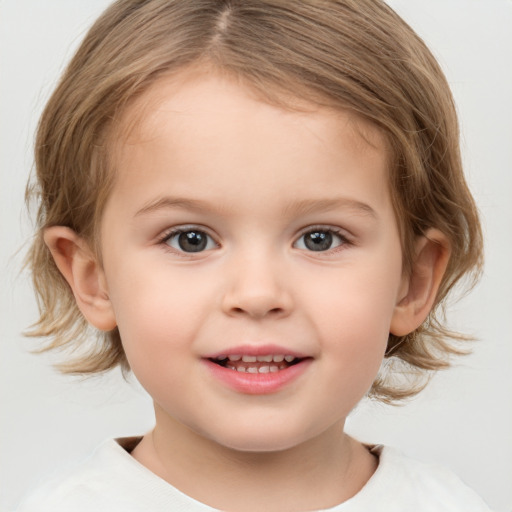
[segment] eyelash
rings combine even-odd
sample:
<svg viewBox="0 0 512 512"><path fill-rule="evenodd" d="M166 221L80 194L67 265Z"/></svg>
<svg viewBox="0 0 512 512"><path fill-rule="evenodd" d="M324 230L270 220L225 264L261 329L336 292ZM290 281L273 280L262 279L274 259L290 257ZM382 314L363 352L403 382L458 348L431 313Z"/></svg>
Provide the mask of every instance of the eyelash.
<svg viewBox="0 0 512 512"><path fill-rule="evenodd" d="M214 243L215 247L219 247L219 245L210 234L208 234L207 230L201 226L191 225L187 226L181 226L178 228L171 229L163 234L158 241L158 244L163 245L165 249L184 257L189 257L196 254L200 254L210 249L202 249L199 251L185 251L172 247L169 243L172 239L182 234L195 232L207 236L206 245L211 241Z"/></svg>
<svg viewBox="0 0 512 512"><path fill-rule="evenodd" d="M158 240L158 244L163 245L167 250L184 257L189 257L195 254L200 254L213 248L207 246L212 241L216 249L220 246L203 226L190 225L188 226L181 226L165 232ZM323 226L313 226L302 232L293 244L294 249L297 245L306 235L317 233L328 234L339 239L339 243L336 247L316 251L305 247L299 249L307 252L330 253L339 251L348 246L353 245L353 243L341 229ZM187 251L173 247L168 242L182 234L194 232L207 236L206 246L197 251ZM305 241L302 245L306 246Z"/></svg>
<svg viewBox="0 0 512 512"><path fill-rule="evenodd" d="M325 226L312 226L303 231L294 243L294 246L307 235L315 233L321 233L333 235L339 239L339 243L336 247L332 247L326 250L320 251L310 250L306 252L319 253L332 253L337 251L342 250L348 246L353 245L353 243L348 237L344 231L338 228L329 227Z"/></svg>

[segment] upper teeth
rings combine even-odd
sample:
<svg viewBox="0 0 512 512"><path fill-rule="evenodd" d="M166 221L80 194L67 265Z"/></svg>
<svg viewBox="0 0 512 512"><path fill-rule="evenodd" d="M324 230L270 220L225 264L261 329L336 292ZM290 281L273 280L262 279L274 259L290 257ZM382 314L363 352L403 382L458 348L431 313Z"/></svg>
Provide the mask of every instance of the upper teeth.
<svg viewBox="0 0 512 512"><path fill-rule="evenodd" d="M284 360L287 362L292 362L296 357L292 355L284 355L280 354L274 355L273 354L253 356L251 355L240 355L236 354L234 355L221 355L216 358L217 360L222 361L227 359L234 362L238 361L242 361L248 363L261 362L265 362L269 363L272 362L279 363Z"/></svg>

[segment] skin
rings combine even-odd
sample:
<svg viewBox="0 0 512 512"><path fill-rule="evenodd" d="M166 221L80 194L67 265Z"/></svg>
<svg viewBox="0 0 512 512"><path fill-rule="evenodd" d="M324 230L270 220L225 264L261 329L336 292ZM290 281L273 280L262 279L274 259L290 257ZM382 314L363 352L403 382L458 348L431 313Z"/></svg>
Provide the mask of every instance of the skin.
<svg viewBox="0 0 512 512"><path fill-rule="evenodd" d="M402 335L418 327L429 312L450 253L443 235L435 230L417 241L417 257L411 275L404 276L400 240L387 183L388 152L379 131L347 112L323 110L310 105L300 111L289 111L261 102L254 94L224 76L184 72L178 79L160 81L145 94L142 122L127 140L119 141L116 184L105 208L101 231L102 265L84 240L67 228L58 226L46 230L45 238L84 315L96 327L107 330L117 325L133 372L155 401L156 426L131 453L139 462L190 496L222 510L310 510L335 506L356 494L374 473L378 462L365 447L342 432L346 417L371 386L384 356L389 332ZM253 347L271 343L308 356L309 365L294 382L273 393L261 395L238 392L216 379L204 364L205 358L240 345ZM194 227L209 237L204 251L185 252L170 231ZM305 243L309 231L333 234L331 247L313 252ZM124 114L128 120L138 108L136 104Z"/></svg>

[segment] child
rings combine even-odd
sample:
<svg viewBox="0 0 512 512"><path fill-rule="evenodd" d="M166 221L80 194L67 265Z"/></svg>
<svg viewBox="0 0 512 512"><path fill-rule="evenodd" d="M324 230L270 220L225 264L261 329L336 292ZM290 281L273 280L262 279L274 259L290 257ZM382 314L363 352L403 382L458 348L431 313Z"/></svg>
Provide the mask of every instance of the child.
<svg viewBox="0 0 512 512"><path fill-rule="evenodd" d="M83 374L105 371L116 366L132 371L154 400L156 426L147 436L109 441L72 474L37 491L19 510L340 510L488 510L480 498L448 472L409 460L384 446L365 446L343 432L346 417L365 394L390 403L414 395L423 387L425 371L446 367L448 356L459 352L456 336L441 323L438 312L451 289L463 276L477 276L481 264L482 242L477 212L461 171L457 122L449 88L436 62L423 43L389 7L377 0L326 2L121 0L112 5L92 28L63 77L41 119L36 144L39 237L31 248L30 261L42 316L32 334L51 337L47 349L85 344L88 323L99 331L96 349L61 365L65 372Z"/></svg>

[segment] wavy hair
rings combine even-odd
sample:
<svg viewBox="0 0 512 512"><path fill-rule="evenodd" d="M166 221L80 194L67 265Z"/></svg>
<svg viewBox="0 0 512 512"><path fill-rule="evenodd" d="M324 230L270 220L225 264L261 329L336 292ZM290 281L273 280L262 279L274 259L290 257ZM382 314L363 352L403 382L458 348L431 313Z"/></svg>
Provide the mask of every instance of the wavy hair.
<svg viewBox="0 0 512 512"><path fill-rule="evenodd" d="M389 184L401 237L405 270L411 269L414 240L431 228L437 228L448 238L452 252L432 313L420 328L404 337L390 336L383 368L370 391L370 396L393 403L419 392L431 371L447 367L451 355L465 352L462 343L469 338L446 329L442 308L450 291L462 278L469 287L478 277L482 263L482 236L477 210L463 174L459 144L458 121L450 89L440 66L419 36L382 0L302 0L298 3L284 0L117 0L93 25L64 73L44 111L38 127L35 152L36 178L27 188L27 199L38 203L37 232L28 256L41 315L27 335L48 337L41 351L65 348L72 349L58 368L67 373L90 374L121 366L126 372L129 368L117 328L109 332L91 332L42 238L47 226L66 225L91 242L95 240L104 206L115 179L115 159L111 150L123 112L161 77L171 75L191 65L207 65L237 78L268 101L294 107L286 98L300 98L314 104L352 111L372 123L386 136L392 156L389 172Z"/></svg>

